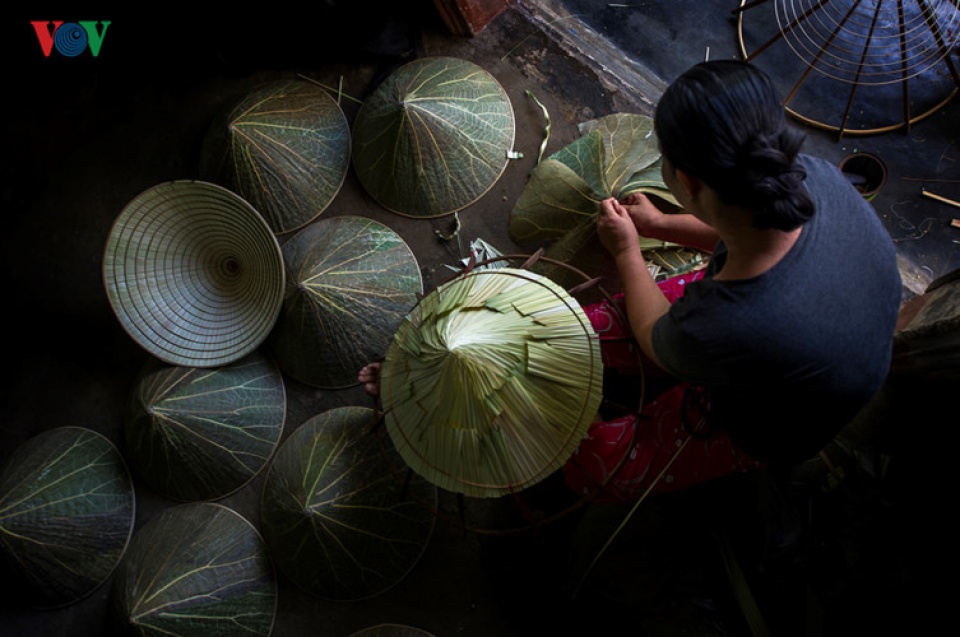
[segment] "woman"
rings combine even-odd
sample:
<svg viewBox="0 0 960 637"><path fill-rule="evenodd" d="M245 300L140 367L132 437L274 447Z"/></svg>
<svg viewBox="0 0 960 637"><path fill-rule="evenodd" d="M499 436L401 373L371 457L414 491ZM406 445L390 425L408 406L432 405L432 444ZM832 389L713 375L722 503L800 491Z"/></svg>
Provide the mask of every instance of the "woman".
<svg viewBox="0 0 960 637"><path fill-rule="evenodd" d="M647 406L637 422L596 423L566 470L569 484L583 490L607 476L623 453L627 434L633 435L633 445L609 488L611 499L632 499L656 482L655 491L672 490L759 466L790 466L814 456L870 399L886 379L902 286L892 241L869 204L832 164L798 153L803 139L786 125L783 107L769 78L750 64L736 61L714 61L695 65L670 85L657 105L654 128L661 149L663 180L688 214L663 214L643 194L603 201L597 218L599 238L614 259L623 284L622 301L631 331L643 355L681 382ZM638 243L639 234L713 252L702 280L688 281L672 305L648 271ZM591 317L612 314L597 306L587 309Z"/></svg>
<svg viewBox="0 0 960 637"><path fill-rule="evenodd" d="M886 379L902 286L892 241L870 206L833 164L798 153L803 138L787 126L783 107L770 80L754 66L738 61L714 61L696 65L670 85L658 103L653 125L661 150L663 179L687 214L664 214L643 194L602 201L597 219L599 238L614 259L622 282L621 313L602 303L584 308L601 340L606 367L636 372L650 360L678 382L642 407L641 413L594 423L563 471L568 485L578 492L594 493L604 484L597 502L631 501L647 493L663 493L760 467L788 467L815 456L871 398ZM639 235L713 252L706 270L655 283L639 247ZM358 379L373 396L379 392L379 363L362 369ZM636 357L625 359L617 335L629 336L640 347ZM624 313L629 325L617 324Z"/></svg>

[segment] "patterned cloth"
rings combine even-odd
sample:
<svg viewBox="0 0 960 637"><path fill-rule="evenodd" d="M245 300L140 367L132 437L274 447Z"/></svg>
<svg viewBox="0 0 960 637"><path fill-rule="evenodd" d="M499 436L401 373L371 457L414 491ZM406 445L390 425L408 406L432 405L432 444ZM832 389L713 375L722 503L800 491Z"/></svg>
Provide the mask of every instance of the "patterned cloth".
<svg viewBox="0 0 960 637"><path fill-rule="evenodd" d="M652 495L691 487L713 479L762 468L763 464L753 459L737 448L724 431L709 432L705 426L709 406L702 389L680 382L642 407L639 414L628 414L612 420L593 423L573 456L564 467L564 476L568 486L578 493L586 495L593 493L595 503L622 503L638 500L649 488ZM583 308L600 338L604 366L624 374L640 373L641 353L623 321L626 315L621 294L612 299L617 308L612 308L607 300ZM677 276L659 283L660 289L671 303L681 297L686 285L703 277L703 270L691 274Z"/></svg>
<svg viewBox="0 0 960 637"><path fill-rule="evenodd" d="M613 297L614 307L607 300L583 307L601 342L601 350L604 367L608 369L614 369L623 374L637 374L641 372L640 363L642 355L625 322L627 315L622 293ZM660 290L671 304L681 297L687 284L703 278L704 271L700 270L686 275L681 275L667 279L658 283Z"/></svg>

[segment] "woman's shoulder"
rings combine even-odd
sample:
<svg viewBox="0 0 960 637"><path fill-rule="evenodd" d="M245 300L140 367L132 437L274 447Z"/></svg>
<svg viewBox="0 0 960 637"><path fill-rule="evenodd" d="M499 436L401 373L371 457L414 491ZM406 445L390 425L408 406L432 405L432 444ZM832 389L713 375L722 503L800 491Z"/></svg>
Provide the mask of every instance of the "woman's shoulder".
<svg viewBox="0 0 960 637"><path fill-rule="evenodd" d="M813 199L816 211L814 218L820 217L819 223L856 225L866 223L874 226L879 231L880 222L873 207L854 186L852 182L846 177L838 166L823 158L810 155L799 155L798 160L806 171L805 187Z"/></svg>
<svg viewBox="0 0 960 637"><path fill-rule="evenodd" d="M846 182L853 187L844 176L838 166L821 157L805 154L799 154L797 158L798 163L804 168L807 174L806 183L839 182Z"/></svg>

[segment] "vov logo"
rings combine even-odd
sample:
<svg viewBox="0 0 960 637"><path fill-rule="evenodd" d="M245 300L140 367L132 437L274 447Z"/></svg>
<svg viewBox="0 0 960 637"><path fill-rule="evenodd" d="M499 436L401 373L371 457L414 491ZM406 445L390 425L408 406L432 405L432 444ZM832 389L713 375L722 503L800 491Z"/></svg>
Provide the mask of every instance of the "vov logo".
<svg viewBox="0 0 960 637"><path fill-rule="evenodd" d="M61 55L65 57L76 57L88 49L93 57L97 57L100 52L106 33L111 21L80 21L76 22L46 21L31 21L44 57L49 57L54 49Z"/></svg>

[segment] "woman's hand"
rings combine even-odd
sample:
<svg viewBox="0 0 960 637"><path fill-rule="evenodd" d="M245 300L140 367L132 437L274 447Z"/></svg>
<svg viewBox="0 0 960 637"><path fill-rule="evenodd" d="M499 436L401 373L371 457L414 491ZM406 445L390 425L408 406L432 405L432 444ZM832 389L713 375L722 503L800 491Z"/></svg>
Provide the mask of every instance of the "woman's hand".
<svg viewBox="0 0 960 637"><path fill-rule="evenodd" d="M662 221L664 213L655 206L647 196L641 193L634 193L622 198L621 203L631 218L640 235L651 238L657 238L657 231L658 223Z"/></svg>
<svg viewBox="0 0 960 637"><path fill-rule="evenodd" d="M624 252L631 250L639 250L639 237L638 230L627 209L614 198L608 198L601 202L597 218L597 227L600 240L606 249L615 257Z"/></svg>
<svg viewBox="0 0 960 637"><path fill-rule="evenodd" d="M597 217L598 235L605 248L613 255L623 288L626 311L631 330L638 344L648 358L660 365L652 346L652 332L654 323L669 310L670 304L657 285L646 264L640 246L638 230L627 208L613 197L602 201Z"/></svg>
<svg viewBox="0 0 960 637"><path fill-rule="evenodd" d="M704 222L688 209L685 214L669 214L662 211L643 193L635 193L622 198L621 204L633 222L640 236L651 239L674 243L706 252L712 252L720 238L716 229Z"/></svg>

